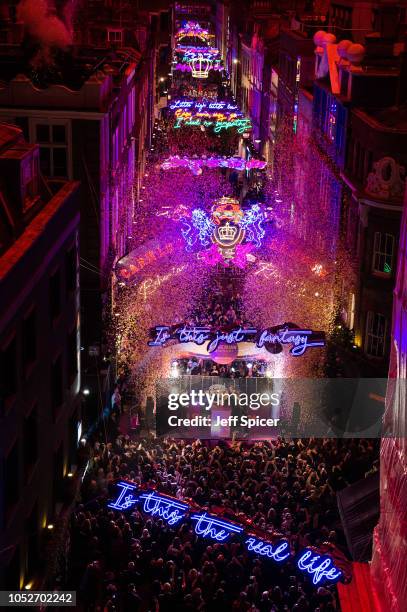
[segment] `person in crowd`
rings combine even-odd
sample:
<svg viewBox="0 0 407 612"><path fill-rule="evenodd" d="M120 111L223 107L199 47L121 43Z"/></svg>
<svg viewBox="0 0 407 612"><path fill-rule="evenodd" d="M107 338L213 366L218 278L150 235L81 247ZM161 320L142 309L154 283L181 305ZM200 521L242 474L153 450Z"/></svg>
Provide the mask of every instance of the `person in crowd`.
<svg viewBox="0 0 407 612"><path fill-rule="evenodd" d="M198 538L188 522L171 527L160 518L143 514L138 508L117 512L107 507L107 500L115 494L114 482L119 479L131 480L140 486L157 488L161 492L225 513L239 521L246 518L265 531L279 532L289 539L293 553L309 545L318 547L324 542L330 542L346 553L346 543L337 510L336 492L364 475L377 459L378 445L375 440L302 439L223 443L213 446L209 442L165 439L133 440L128 436L121 435L107 444L96 441L93 446L93 461L82 486L82 498L73 515L71 533L72 542L70 563L72 584L81 584L78 596L84 610L149 611L213 611L240 610L264 612L283 612L294 610L309 612L331 612L338 609L335 587L324 585L318 588L290 562L280 565L255 554L248 554L238 539L224 543Z"/></svg>

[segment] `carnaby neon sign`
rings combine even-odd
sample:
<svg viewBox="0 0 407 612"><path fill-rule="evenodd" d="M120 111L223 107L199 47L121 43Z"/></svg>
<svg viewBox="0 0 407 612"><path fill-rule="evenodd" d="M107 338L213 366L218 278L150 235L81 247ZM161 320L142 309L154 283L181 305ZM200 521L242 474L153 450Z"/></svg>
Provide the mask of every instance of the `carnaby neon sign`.
<svg viewBox="0 0 407 612"><path fill-rule="evenodd" d="M152 347L164 346L168 341L175 340L181 344L190 342L201 346L207 343L207 350L209 354L213 352L222 344L230 345L242 342L253 342L257 348L263 348L274 354L282 351L282 345L291 345L289 352L294 357L302 356L309 348L321 347L325 346L325 333L304 329L290 328L286 326L261 330L254 328L245 328L239 327L229 331L214 331L209 327L203 326L199 327L177 326L172 327L161 325L150 329L150 339L148 345Z"/></svg>
<svg viewBox="0 0 407 612"><path fill-rule="evenodd" d="M159 494L156 490L139 491L136 485L125 481L115 483L118 489L115 500L109 503L107 507L119 511L125 511L139 505L141 511L148 515L162 519L171 527L176 527L184 520L190 520L194 527L194 531L197 536L217 542L228 542L234 537L244 538L242 542L245 546L247 551L265 558L270 559L279 564L286 562L293 559L289 542L285 539L280 539L274 542L269 541L265 538L258 538L258 532L254 533L233 521L227 520L217 515L211 514L195 505L193 509L189 504L169 496ZM345 582L350 580L350 575L335 564L334 558L330 555L322 554L314 548L308 547L301 551L295 559L297 569L303 573L312 577L312 581L315 586L320 586L324 584L334 584L339 580Z"/></svg>

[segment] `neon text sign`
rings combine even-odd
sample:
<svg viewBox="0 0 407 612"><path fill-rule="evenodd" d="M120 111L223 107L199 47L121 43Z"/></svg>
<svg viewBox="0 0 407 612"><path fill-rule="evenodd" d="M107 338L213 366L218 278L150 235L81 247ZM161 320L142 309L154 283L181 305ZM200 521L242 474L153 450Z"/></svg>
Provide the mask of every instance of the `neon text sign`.
<svg viewBox="0 0 407 612"><path fill-rule="evenodd" d="M259 555L268 557L279 563L286 561L290 556L290 547L288 541L280 541L273 545L273 544L253 537L246 540L247 550L255 553Z"/></svg>
<svg viewBox="0 0 407 612"><path fill-rule="evenodd" d="M242 543L247 551L273 561L279 564L289 561L293 558L289 543L286 539L281 539L273 543L263 538L259 538L250 533L246 533L244 527L203 510L192 513L189 505L177 499L159 494L155 491L144 491L135 496L133 492L137 489L136 485L122 481L116 484L119 489L115 500L107 504L108 507L119 511L127 510L140 503L140 510L146 514L164 520L172 527L176 527L184 520L190 520L194 526L194 531L197 536L217 542L227 542L233 538L243 537ZM300 552L296 560L296 568L305 575L311 576L314 585L331 584L349 577L344 575L343 571L336 566L333 558L329 555L322 555L314 549L306 548Z"/></svg>
<svg viewBox="0 0 407 612"><path fill-rule="evenodd" d="M305 550L298 559L297 564L298 569L313 576L313 585L319 585L323 581L335 582L341 578L342 573L334 564L332 558L327 555L322 556L317 554L311 549L305 549Z"/></svg>
<svg viewBox="0 0 407 612"><path fill-rule="evenodd" d="M175 340L181 343L194 343L200 346L208 342L206 349L209 354L213 352L222 344L230 345L242 342L253 342L257 348L263 348L274 354L282 350L281 345L291 345L290 354L295 357L301 356L310 348L321 347L325 346L325 333L286 327L259 330L252 328L244 328L240 327L226 332L214 330L208 327L197 327L177 326L171 327L162 325L154 327L150 331L151 340L147 344L152 347L164 346L168 341Z"/></svg>
<svg viewBox="0 0 407 612"><path fill-rule="evenodd" d="M163 519L170 525L175 525L183 519L188 509L188 505L160 495L159 496L155 491L139 495L139 499L143 501L142 511L146 513Z"/></svg>
<svg viewBox="0 0 407 612"><path fill-rule="evenodd" d="M195 533L203 537L207 537L216 541L221 542L225 541L230 538L231 535L235 534L239 534L243 532L243 528L227 521L221 520L217 517L204 512L191 515L190 520L195 522Z"/></svg>

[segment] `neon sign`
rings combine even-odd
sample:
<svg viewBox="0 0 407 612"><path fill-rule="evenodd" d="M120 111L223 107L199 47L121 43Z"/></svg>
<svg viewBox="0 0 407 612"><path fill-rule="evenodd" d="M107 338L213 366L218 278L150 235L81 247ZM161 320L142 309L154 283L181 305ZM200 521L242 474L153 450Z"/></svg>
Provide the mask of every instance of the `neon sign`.
<svg viewBox="0 0 407 612"><path fill-rule="evenodd" d="M239 112L238 106L230 102L224 101L216 101L212 102L205 100L184 100L178 99L169 106L170 110L175 110L179 109L186 110L193 112L212 111L225 111L237 113Z"/></svg>
<svg viewBox="0 0 407 612"><path fill-rule="evenodd" d="M234 128L236 128L237 133L242 134L251 130L252 126L250 118L237 118L233 113L229 116L221 113L210 115L206 113L198 113L194 115L184 112L176 115L176 119L174 125L174 129L179 129L183 126L190 127L212 127L214 132L219 133Z"/></svg>
<svg viewBox="0 0 407 612"><path fill-rule="evenodd" d="M191 513L191 507L186 503L174 498L160 494L155 491L143 491L135 497L133 493L138 487L130 482L120 481L115 484L118 489L115 500L107 504L107 507L120 511L128 510L139 503L141 511L150 516L162 519L171 527L176 527L184 520L190 520L194 525L194 531L197 536L219 542L226 542L233 537L243 537L242 543L247 551L273 561L279 564L293 560L289 542L281 539L273 543L264 538L260 538L250 533L246 533L243 526L209 513L205 510L201 510ZM296 560L296 566L298 570L306 575L312 576L313 585L333 584L339 580L350 581L350 574L345 575L344 571L336 566L333 558L329 555L322 555L310 548L302 550Z"/></svg>
<svg viewBox="0 0 407 612"><path fill-rule="evenodd" d="M195 22L186 22L184 26L177 31L176 36L177 40L181 40L188 37L194 37L198 38L203 41L207 41L212 38L214 38L214 35L210 34L208 30L201 27L199 23Z"/></svg>
<svg viewBox="0 0 407 612"><path fill-rule="evenodd" d="M186 100L178 99L170 105L170 109L176 112L174 114L175 120L174 125L174 129L178 129L184 126L195 126L212 127L215 133L219 133L224 130L235 128L238 133L244 133L252 129L252 126L250 118L243 117L243 114L236 104L226 101L192 100Z"/></svg>
<svg viewBox="0 0 407 612"><path fill-rule="evenodd" d="M121 490L118 495L116 500L112 503L108 503L108 507L118 510L124 510L129 508L133 506L138 502L137 497L134 496L133 493L137 488L136 486L126 482L118 482L117 485Z"/></svg>
<svg viewBox="0 0 407 612"><path fill-rule="evenodd" d="M204 167L211 169L218 168L229 168L238 171L257 169L264 170L268 162L256 159L246 160L239 157L211 157L193 158L187 157L171 156L161 164L161 168L164 170L179 168L186 168L193 172L193 174L197 175L201 174Z"/></svg>
<svg viewBox="0 0 407 612"><path fill-rule="evenodd" d="M164 519L169 525L174 525L181 521L185 516L186 513L189 508L187 504L176 501L173 499L162 496L153 491L149 493L144 493L139 495L139 499L144 501L142 509L145 513Z"/></svg>
<svg viewBox="0 0 407 612"><path fill-rule="evenodd" d="M322 556L314 553L311 549L305 549L297 561L297 568L313 576L313 585L319 585L323 581L328 581L333 583L339 580L343 574L334 564L332 558L326 555Z"/></svg>
<svg viewBox="0 0 407 612"><path fill-rule="evenodd" d="M155 293L160 286L175 276L181 273L186 267L186 265L180 265L179 267L175 266L167 273L162 275L158 274L153 277L148 278L142 281L138 288L138 292L142 295L144 300L147 301L148 297Z"/></svg>
<svg viewBox="0 0 407 612"><path fill-rule="evenodd" d="M243 532L243 528L227 521L221 520L214 516L204 512L191 515L189 520L196 521L195 528L195 533L200 536L209 538L219 542L222 541L226 541L233 534L239 534Z"/></svg>
<svg viewBox="0 0 407 612"><path fill-rule="evenodd" d="M246 541L248 551L252 551L259 555L268 557L279 563L283 562L290 557L290 546L288 541L279 541L274 545L268 542L253 537L248 538Z"/></svg>
<svg viewBox="0 0 407 612"><path fill-rule="evenodd" d="M183 227L181 233L187 244L187 250L191 250L199 243L201 247L208 247L212 242L219 250L225 260L233 261L236 255L236 247L244 242L252 244L256 248L260 247L265 234L263 223L266 217L258 204L253 204L248 210L243 211L238 200L227 197L223 197L215 202L212 208L210 217L203 209L195 209L190 219L182 219Z"/></svg>
<svg viewBox="0 0 407 612"><path fill-rule="evenodd" d="M164 346L169 340L175 340L182 344L191 342L200 346L207 343L207 350L209 354L215 351L220 344L237 344L241 342L253 342L257 348L264 348L273 354L282 350L282 345L291 345L289 352L294 357L302 356L308 348L322 347L326 345L325 336L323 332L284 327L261 330L254 328L245 328L239 327L228 332L218 331L205 326L198 327L176 326L171 327L161 325L150 329L150 339L147 346L155 347Z"/></svg>
<svg viewBox="0 0 407 612"><path fill-rule="evenodd" d="M182 237L177 237L170 241L162 239L153 239L138 247L118 261L115 268L115 273L118 281L127 285L134 285L145 279L145 270L153 266L158 264L166 258L173 258L184 243Z"/></svg>
<svg viewBox="0 0 407 612"><path fill-rule="evenodd" d="M189 52L184 55L184 60L191 68L192 76L197 79L207 79L209 75L209 70L222 70L221 62L220 59L216 59L209 53L195 53Z"/></svg>

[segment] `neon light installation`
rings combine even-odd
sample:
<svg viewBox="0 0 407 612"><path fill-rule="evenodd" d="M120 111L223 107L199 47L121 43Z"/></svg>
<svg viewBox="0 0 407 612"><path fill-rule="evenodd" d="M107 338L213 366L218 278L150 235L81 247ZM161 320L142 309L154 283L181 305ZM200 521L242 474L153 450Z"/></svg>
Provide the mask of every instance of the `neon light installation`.
<svg viewBox="0 0 407 612"><path fill-rule="evenodd" d="M161 169L166 170L180 168L188 168L193 174L198 175L202 173L202 169L206 167L210 169L215 168L229 168L238 171L257 169L264 170L268 162L256 159L246 160L239 157L212 157L192 158L175 156L171 156L161 164Z"/></svg>
<svg viewBox="0 0 407 612"><path fill-rule="evenodd" d="M188 37L194 37L198 38L203 41L208 41L215 36L210 34L208 30L203 28L196 22L186 22L184 26L176 33L177 40L181 40Z"/></svg>
<svg viewBox="0 0 407 612"><path fill-rule="evenodd" d="M193 78L205 79L208 78L210 70L222 70L221 60L214 57L214 54L210 52L198 52L186 51L180 63L176 65L176 69L182 69L182 66L186 65L191 70Z"/></svg>
<svg viewBox="0 0 407 612"><path fill-rule="evenodd" d="M204 512L191 515L190 518L192 521L196 521L195 532L198 536L209 538L219 542L222 541L226 541L233 534L240 534L243 532L243 528L227 521L221 520L214 516Z"/></svg>
<svg viewBox="0 0 407 612"><path fill-rule="evenodd" d="M225 131L236 128L237 133L242 134L253 129L250 118L240 118L235 114L228 115L221 113L211 115L200 113L193 115L190 113L184 112L182 113L176 113L174 129L179 129L183 126L192 127L212 127L215 133L219 133Z"/></svg>
<svg viewBox="0 0 407 612"><path fill-rule="evenodd" d="M179 44L175 46L174 54L177 56L184 54L184 59L187 54L191 54L191 53L195 54L202 53L208 54L214 58L218 57L220 53L219 49L214 47L210 47L190 45Z"/></svg>
<svg viewBox="0 0 407 612"><path fill-rule="evenodd" d="M224 111L238 113L239 111L238 106L227 101L219 101L197 100L186 100L178 99L173 102L169 107L171 110L175 110L179 109L186 110L193 112L212 111Z"/></svg>
<svg viewBox="0 0 407 612"><path fill-rule="evenodd" d="M124 510L129 508L133 506L138 502L137 497L134 496L133 493L137 488L136 486L126 482L118 482L117 485L121 490L118 495L117 499L112 503L108 503L108 507L118 510Z"/></svg>
<svg viewBox="0 0 407 612"><path fill-rule="evenodd" d="M291 329L284 327L261 330L254 328L238 328L225 332L217 330L212 330L208 327L188 327L184 325L171 327L162 325L151 328L150 333L151 340L147 342L149 346L164 346L169 340L177 340L180 344L190 342L201 345L208 341L207 350L211 354L222 343L231 345L242 342L254 342L257 348L264 348L275 355L275 347L280 345L291 344L289 352L294 357L302 356L308 348L321 347L325 346L325 336L323 332L309 330Z"/></svg>
<svg viewBox="0 0 407 612"><path fill-rule="evenodd" d="M163 519L170 525L175 525L184 518L189 508L188 505L160 495L154 491L149 493L144 493L139 495L139 499L144 501L143 508L142 508L144 512Z"/></svg>
<svg viewBox="0 0 407 612"><path fill-rule="evenodd" d="M290 354L294 356L302 356L308 348L325 346L325 339L321 338L313 339L312 336L315 336L315 332L310 330L306 330L282 328L276 331L264 330L260 335L256 343L257 348L261 348L265 347L267 350L267 345L286 344L291 344Z"/></svg>
<svg viewBox="0 0 407 612"><path fill-rule="evenodd" d="M142 503L140 510L149 515L163 519L171 526L176 526L184 519L188 519L195 523L194 530L197 535L218 542L225 542L232 536L243 536L247 551L272 560L277 563L282 563L291 559L291 554L289 542L285 540L279 540L275 544L245 532L243 527L202 510L190 515L190 506L176 499L165 496L153 491L146 491L135 497L132 492L137 489L136 485L124 481L120 481L116 483L119 490L115 501L106 505L110 508L120 511L129 509L137 503ZM335 566L333 559L327 555L320 555L309 548L301 551L296 563L298 570L312 576L313 585L320 585L327 582L332 584L345 577L343 572Z"/></svg>
<svg viewBox="0 0 407 612"><path fill-rule="evenodd" d="M216 245L220 253L226 261L233 261L236 255L236 247L244 242L252 244L255 248L259 248L265 235L265 231L262 224L266 216L258 204L254 204L248 210L243 211L237 199L224 197L214 203L210 217L203 209L194 209L191 218L182 220L184 227L181 232L187 244L187 250L191 250L199 243L201 247L208 247L211 242Z"/></svg>
<svg viewBox="0 0 407 612"><path fill-rule="evenodd" d="M287 560L290 556L290 546L288 541L284 540L279 541L274 545L269 542L252 537L246 540L247 550L272 559L276 562L281 563Z"/></svg>
<svg viewBox="0 0 407 612"><path fill-rule="evenodd" d="M306 549L302 553L297 562L297 566L302 572L307 573L313 576L313 584L318 585L323 581L327 581L333 583L339 580L343 574L334 564L332 558L326 555L323 556L316 554L310 549Z"/></svg>

